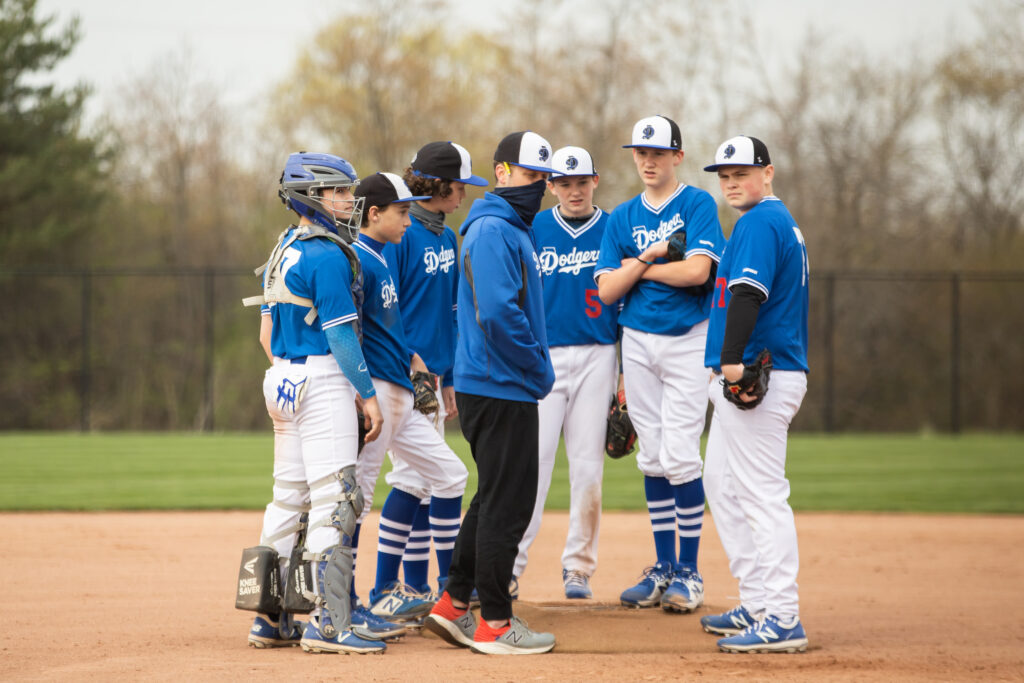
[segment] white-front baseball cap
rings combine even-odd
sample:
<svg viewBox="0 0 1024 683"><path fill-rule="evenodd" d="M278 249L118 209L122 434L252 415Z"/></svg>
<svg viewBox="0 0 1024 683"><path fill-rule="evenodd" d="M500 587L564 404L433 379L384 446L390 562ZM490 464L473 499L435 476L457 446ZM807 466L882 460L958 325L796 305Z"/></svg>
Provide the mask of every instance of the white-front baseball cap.
<svg viewBox="0 0 1024 683"><path fill-rule="evenodd" d="M551 173L552 169L551 162L551 152L552 148L549 142L539 135L530 131L523 131L509 134L499 143L494 156L494 162L505 162L532 170Z"/></svg>
<svg viewBox="0 0 1024 683"><path fill-rule="evenodd" d="M748 136L736 136L722 143L717 150L714 163L704 167L705 171L712 172L717 171L719 167L736 165L747 166L767 166L772 163L766 146L760 139Z"/></svg>
<svg viewBox="0 0 1024 683"><path fill-rule="evenodd" d="M597 175L591 155L586 149L576 146L565 146L553 152L551 164L553 177L568 176L592 176Z"/></svg>
<svg viewBox="0 0 1024 683"><path fill-rule="evenodd" d="M656 115L657 116L646 117L640 120L634 125L632 135L632 143L628 145L623 145L623 148L630 148L641 147L674 150L682 150L680 131L678 125L672 120L664 116Z"/></svg>

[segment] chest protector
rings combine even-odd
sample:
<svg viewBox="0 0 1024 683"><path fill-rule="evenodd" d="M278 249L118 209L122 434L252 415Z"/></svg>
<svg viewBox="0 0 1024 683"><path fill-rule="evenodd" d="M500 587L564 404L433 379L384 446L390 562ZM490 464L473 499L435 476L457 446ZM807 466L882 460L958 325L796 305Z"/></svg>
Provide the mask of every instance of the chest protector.
<svg viewBox="0 0 1024 683"><path fill-rule="evenodd" d="M319 314L311 299L298 296L288 289L281 267L286 250L297 240L302 241L317 238L328 239L337 245L346 257L352 271L351 295L359 318L356 328L357 333L361 340L361 324L362 306L364 298L362 270L360 262L353 248L339 236L318 225L304 225L293 229L289 228L279 236L277 244L271 254L269 260L254 271L257 276L267 272L264 282L264 290L262 295L247 297L242 300L244 306L252 306L276 303L290 303L310 308L304 319L306 324L312 325ZM288 235L289 230L293 231Z"/></svg>

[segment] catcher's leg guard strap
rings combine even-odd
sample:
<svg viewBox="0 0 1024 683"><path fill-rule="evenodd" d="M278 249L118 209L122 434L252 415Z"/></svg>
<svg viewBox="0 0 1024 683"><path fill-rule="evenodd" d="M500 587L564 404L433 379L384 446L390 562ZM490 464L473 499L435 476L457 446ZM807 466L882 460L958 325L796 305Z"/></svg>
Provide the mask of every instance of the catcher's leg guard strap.
<svg viewBox="0 0 1024 683"><path fill-rule="evenodd" d="M356 522L364 507L364 497L355 477L355 466L347 466L337 473L333 473L310 484L311 493L319 494L321 488L326 488L335 481L340 483L341 493L332 492L325 495L316 495L311 501L311 508L325 502L336 501L340 503L329 518L315 521L309 527L310 531L328 525L333 526L339 529L343 537L341 544L351 547L351 538L354 533ZM349 541L343 540L346 535Z"/></svg>

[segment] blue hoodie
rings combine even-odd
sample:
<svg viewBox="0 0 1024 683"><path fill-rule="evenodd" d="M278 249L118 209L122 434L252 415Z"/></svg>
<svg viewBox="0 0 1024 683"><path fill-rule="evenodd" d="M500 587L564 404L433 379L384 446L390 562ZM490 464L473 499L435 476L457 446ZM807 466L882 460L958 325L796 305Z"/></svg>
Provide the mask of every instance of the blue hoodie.
<svg viewBox="0 0 1024 683"><path fill-rule="evenodd" d="M454 366L454 385L457 392L502 399L535 403L548 394L555 380L547 343L540 266L529 229L508 202L489 191L483 198L474 202L460 232L464 237L460 253L460 273L457 310L459 335Z"/></svg>

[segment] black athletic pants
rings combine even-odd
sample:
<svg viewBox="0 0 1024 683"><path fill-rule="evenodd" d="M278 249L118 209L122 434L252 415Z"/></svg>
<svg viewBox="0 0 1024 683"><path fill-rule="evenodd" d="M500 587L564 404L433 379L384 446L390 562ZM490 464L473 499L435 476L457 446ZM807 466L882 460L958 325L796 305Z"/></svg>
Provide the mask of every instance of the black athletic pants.
<svg viewBox="0 0 1024 683"><path fill-rule="evenodd" d="M469 443L478 471L478 489L470 504L454 546L453 557L446 588L453 599L468 603L473 587L477 589L481 606L481 618L488 620L509 619L512 615L511 600L508 592L519 544L531 519L537 492L538 464L538 404L456 393L456 402L463 433Z"/></svg>

